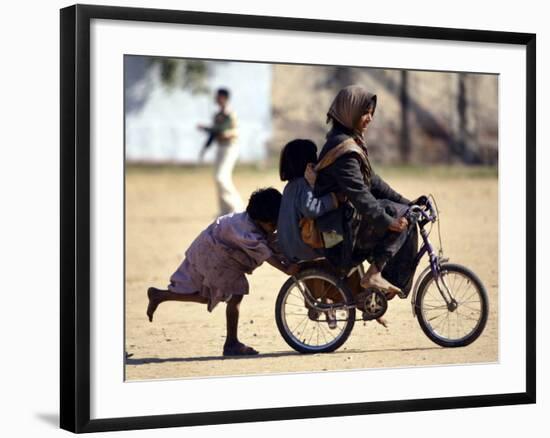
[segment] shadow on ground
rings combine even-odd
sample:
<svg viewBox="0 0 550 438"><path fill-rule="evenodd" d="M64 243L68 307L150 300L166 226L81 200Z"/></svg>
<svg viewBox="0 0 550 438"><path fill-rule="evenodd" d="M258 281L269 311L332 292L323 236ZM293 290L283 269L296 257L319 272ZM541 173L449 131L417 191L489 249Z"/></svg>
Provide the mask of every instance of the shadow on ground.
<svg viewBox="0 0 550 438"><path fill-rule="evenodd" d="M254 359L271 358L294 356L300 356L303 354L293 351L281 351L277 352L267 353L250 356L230 356L226 357L220 356L177 357L173 358L142 358L126 357L126 365L138 365L162 363L172 362L176 363L187 362L206 362L211 361L245 359L250 360ZM333 355L338 355L354 353L364 353L397 352L408 352L419 351L438 350L442 347L428 347L426 348L399 348L387 349L365 350L351 349L338 351L330 353ZM321 354L328 354L328 353L318 353Z"/></svg>

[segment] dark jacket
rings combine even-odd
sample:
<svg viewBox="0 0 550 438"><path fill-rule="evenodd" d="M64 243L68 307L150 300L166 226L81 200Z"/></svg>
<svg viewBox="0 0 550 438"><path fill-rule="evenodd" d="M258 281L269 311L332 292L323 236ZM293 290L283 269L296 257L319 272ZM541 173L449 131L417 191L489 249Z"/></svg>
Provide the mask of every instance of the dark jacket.
<svg viewBox="0 0 550 438"><path fill-rule="evenodd" d="M409 201L390 187L381 177L373 173L370 179L370 185L366 182L361 169L360 161L356 154L346 154L338 158L335 162L318 173L314 191L315 196L319 197L332 192L345 194L357 212L381 234L385 231L395 218L388 214L378 200L387 199L395 202L407 204ZM350 137L351 133L345 128L341 126L337 126L330 132L319 156L320 160L330 150Z"/></svg>

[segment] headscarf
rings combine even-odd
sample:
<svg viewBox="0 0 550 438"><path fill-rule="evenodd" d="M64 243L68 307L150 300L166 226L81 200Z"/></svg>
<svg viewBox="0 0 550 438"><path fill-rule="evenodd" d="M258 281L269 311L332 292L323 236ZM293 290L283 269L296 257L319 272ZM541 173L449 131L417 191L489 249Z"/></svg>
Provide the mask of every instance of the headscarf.
<svg viewBox="0 0 550 438"><path fill-rule="evenodd" d="M370 181L373 172L371 167L367 149L362 130L358 130L356 127L357 122L361 116L367 113L369 106L373 107L372 115L375 111L378 97L361 86L357 85L352 85L341 89L333 101L327 114L327 123L332 119L352 132L352 136L357 144L365 151L365 158L363 171L366 182L370 185Z"/></svg>
<svg viewBox="0 0 550 438"><path fill-rule="evenodd" d="M377 96L369 92L361 86L357 85L352 85L341 89L333 101L327 114L327 122L332 119L336 121L348 129L353 132L353 136L357 138L364 144L363 132L356 129L356 124L360 117L365 114L370 106L373 106L373 115L376 108Z"/></svg>

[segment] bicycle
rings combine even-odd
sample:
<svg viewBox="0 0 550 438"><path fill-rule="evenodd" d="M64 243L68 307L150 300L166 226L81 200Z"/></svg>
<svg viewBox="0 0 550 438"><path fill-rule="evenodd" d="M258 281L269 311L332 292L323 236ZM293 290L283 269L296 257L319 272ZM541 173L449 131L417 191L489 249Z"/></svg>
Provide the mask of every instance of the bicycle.
<svg viewBox="0 0 550 438"><path fill-rule="evenodd" d="M381 318L389 307L385 292L372 288L363 291L358 285L365 273L361 263L344 275L337 275L329 269L321 267L306 269L289 278L282 286L276 300L275 315L278 329L287 344L299 353L324 353L334 351L343 345L350 335L356 321L367 321ZM462 265L451 263L443 255L441 249L438 256L431 244L426 226L438 222L438 212L434 201L424 196L407 210L406 216L409 222L415 224L423 242L414 261L415 267L427 253L430 265L421 272L408 294L401 293L396 296L405 300L410 294L413 317L417 318L421 328L428 338L440 346L453 348L466 346L472 343L482 334L487 321L489 310L488 296L485 287L474 272ZM356 311L362 312L361 318L356 320Z"/></svg>

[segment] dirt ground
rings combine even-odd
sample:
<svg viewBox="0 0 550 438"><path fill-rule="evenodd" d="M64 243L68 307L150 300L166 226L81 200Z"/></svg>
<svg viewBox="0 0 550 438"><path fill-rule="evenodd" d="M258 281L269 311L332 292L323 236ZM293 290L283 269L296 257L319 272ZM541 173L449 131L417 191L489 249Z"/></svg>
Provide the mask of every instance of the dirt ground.
<svg viewBox="0 0 550 438"><path fill-rule="evenodd" d="M379 172L394 188L410 198L429 193L436 197L441 212L441 230L445 254L454 262L468 266L479 276L489 292L490 315L484 332L479 339L468 347L453 349L440 348L426 337L411 312L410 300L392 299L386 317L390 326L386 329L374 322L357 322L348 341L333 354L300 355L289 347L278 332L274 317L275 297L287 277L265 263L249 277L250 293L242 302L239 330L240 340L260 350L260 355L246 358L223 358L221 354L225 335L225 306L222 302L212 313L207 312L206 306L192 303L169 302L159 305L153 323L149 323L145 313L147 302L146 291L149 286L165 287L170 276L178 266L188 245L215 217L217 210L215 189L210 169L180 168L128 168L126 179L126 328L126 380L135 380L336 370L466 363L493 362L498 361L498 181L496 175L468 170L442 169L435 171L386 170ZM257 187L273 186L282 191L283 186L274 170L239 169L235 173L235 182L244 200ZM430 237L438 248L437 232L436 228Z"/></svg>

